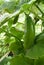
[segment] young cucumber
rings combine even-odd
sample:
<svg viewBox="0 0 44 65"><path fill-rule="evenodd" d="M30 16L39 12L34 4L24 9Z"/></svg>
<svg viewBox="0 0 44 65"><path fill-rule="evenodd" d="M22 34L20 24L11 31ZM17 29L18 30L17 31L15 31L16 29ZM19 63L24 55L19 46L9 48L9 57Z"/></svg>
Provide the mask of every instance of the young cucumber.
<svg viewBox="0 0 44 65"><path fill-rule="evenodd" d="M24 40L24 47L25 49L29 49L33 44L35 36L35 30L34 23L30 16L26 14L26 16L25 27Z"/></svg>

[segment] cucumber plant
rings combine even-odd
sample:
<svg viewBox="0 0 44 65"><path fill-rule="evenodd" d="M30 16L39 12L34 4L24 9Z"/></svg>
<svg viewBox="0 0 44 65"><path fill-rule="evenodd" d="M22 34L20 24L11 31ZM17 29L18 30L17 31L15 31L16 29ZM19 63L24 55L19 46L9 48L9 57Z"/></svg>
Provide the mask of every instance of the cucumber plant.
<svg viewBox="0 0 44 65"><path fill-rule="evenodd" d="M0 3L0 16L1 14L0 19L0 50L1 48L0 53L0 65L44 65L44 0L10 0L7 2L3 0L1 0ZM38 28L39 29L37 32L40 31L38 35L38 33L36 33L37 28L36 30L36 28L38 23L42 24L41 25L41 28L40 29ZM41 29L41 32L40 30Z"/></svg>

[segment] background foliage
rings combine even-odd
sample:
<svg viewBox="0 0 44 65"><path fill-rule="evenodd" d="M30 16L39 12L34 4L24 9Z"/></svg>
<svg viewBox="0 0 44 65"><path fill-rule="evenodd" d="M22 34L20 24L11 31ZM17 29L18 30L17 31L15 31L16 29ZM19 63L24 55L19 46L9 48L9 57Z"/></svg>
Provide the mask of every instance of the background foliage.
<svg viewBox="0 0 44 65"><path fill-rule="evenodd" d="M44 0L0 0L0 65L44 65Z"/></svg>

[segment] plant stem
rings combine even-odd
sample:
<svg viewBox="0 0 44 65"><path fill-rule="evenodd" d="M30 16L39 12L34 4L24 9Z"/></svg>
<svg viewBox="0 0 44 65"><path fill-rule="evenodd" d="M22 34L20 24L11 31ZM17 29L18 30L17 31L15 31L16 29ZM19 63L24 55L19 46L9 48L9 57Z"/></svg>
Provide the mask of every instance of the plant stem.
<svg viewBox="0 0 44 65"><path fill-rule="evenodd" d="M10 35L14 37L20 41L21 43L21 40L17 37L11 33L6 32L8 36Z"/></svg>
<svg viewBox="0 0 44 65"><path fill-rule="evenodd" d="M0 62L4 60L4 57L5 59L8 55L10 51L8 51L0 60Z"/></svg>
<svg viewBox="0 0 44 65"><path fill-rule="evenodd" d="M8 14L10 15L3 20L1 22L0 20L1 24L0 22L0 27L4 24L10 19L18 15L19 13L20 15L20 10L17 11L12 14Z"/></svg>
<svg viewBox="0 0 44 65"><path fill-rule="evenodd" d="M7 46L9 46L9 44L0 44L0 47Z"/></svg>
<svg viewBox="0 0 44 65"><path fill-rule="evenodd" d="M42 10L41 10L37 3L35 3L35 5L42 14L43 16L44 14Z"/></svg>
<svg viewBox="0 0 44 65"><path fill-rule="evenodd" d="M39 16L39 15L32 11L31 11L34 15L35 13L35 16L39 19L43 20L43 18Z"/></svg>
<svg viewBox="0 0 44 65"><path fill-rule="evenodd" d="M19 41L22 45L22 41L16 36L11 33L10 33L7 31L3 30L6 34L7 36L11 36L17 38L15 39L19 40Z"/></svg>
<svg viewBox="0 0 44 65"><path fill-rule="evenodd" d="M36 65L36 60L38 59L34 59L34 65Z"/></svg>

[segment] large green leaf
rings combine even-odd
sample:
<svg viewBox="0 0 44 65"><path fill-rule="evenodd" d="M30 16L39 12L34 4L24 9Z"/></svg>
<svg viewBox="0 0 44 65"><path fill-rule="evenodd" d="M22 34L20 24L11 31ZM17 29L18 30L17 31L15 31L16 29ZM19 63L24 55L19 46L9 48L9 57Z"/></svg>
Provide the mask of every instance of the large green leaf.
<svg viewBox="0 0 44 65"><path fill-rule="evenodd" d="M37 60L36 61L36 65L44 65L44 56L43 56Z"/></svg>
<svg viewBox="0 0 44 65"><path fill-rule="evenodd" d="M28 56L26 57L33 58L38 58L44 56L44 33L42 33L38 35L35 40L35 44L32 48L28 50L26 54Z"/></svg>
<svg viewBox="0 0 44 65"><path fill-rule="evenodd" d="M36 45L32 47L32 48L27 51L26 56L30 58L36 59L44 55L44 44L36 44Z"/></svg>
<svg viewBox="0 0 44 65"><path fill-rule="evenodd" d="M44 30L43 32L36 36L35 40L35 44L44 44Z"/></svg>
<svg viewBox="0 0 44 65"><path fill-rule="evenodd" d="M33 62L34 61L30 59L21 55L17 56L14 56L16 57L12 58L10 65L34 65Z"/></svg>

